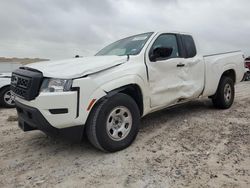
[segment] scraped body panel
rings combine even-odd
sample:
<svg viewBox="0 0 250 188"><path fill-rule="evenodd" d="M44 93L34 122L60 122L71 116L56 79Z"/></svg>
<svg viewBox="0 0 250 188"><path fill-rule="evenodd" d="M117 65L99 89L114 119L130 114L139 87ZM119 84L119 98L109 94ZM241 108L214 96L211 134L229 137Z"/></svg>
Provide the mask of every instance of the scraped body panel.
<svg viewBox="0 0 250 188"><path fill-rule="evenodd" d="M204 65L203 61L198 58L186 60L181 58L177 58L171 59L165 61L157 62L148 62L149 76L150 91L151 101L151 108L174 104L184 100L187 100L198 97L201 93L203 89L204 79L204 71L199 71L204 69ZM180 62L184 63L185 67L181 68L177 67Z"/></svg>

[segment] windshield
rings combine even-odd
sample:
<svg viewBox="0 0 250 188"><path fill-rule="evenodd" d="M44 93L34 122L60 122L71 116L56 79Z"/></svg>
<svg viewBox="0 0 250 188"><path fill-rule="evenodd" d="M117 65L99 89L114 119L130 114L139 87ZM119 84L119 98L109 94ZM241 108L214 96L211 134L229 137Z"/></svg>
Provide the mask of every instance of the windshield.
<svg viewBox="0 0 250 188"><path fill-rule="evenodd" d="M152 32L150 33L146 33L133 36L122 39L111 44L107 46L97 53L96 56L115 55L121 56L126 55L135 55L139 54L145 44L149 38L152 34Z"/></svg>

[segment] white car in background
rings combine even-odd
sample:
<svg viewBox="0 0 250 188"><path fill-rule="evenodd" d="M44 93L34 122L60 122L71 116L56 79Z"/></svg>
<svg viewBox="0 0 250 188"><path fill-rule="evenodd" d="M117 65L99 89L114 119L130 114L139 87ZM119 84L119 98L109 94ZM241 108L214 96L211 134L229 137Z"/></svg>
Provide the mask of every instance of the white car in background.
<svg viewBox="0 0 250 188"><path fill-rule="evenodd" d="M0 106L11 108L11 107L15 107L14 97L11 90L10 91L11 74L12 73L0 73Z"/></svg>

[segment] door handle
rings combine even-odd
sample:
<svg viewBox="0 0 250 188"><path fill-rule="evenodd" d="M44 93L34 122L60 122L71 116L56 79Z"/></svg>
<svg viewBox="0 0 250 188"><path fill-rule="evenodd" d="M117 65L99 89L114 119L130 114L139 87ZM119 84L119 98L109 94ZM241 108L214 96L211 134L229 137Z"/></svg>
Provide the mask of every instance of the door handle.
<svg viewBox="0 0 250 188"><path fill-rule="evenodd" d="M179 63L178 65L177 63L177 67L184 67L186 65L182 63Z"/></svg>

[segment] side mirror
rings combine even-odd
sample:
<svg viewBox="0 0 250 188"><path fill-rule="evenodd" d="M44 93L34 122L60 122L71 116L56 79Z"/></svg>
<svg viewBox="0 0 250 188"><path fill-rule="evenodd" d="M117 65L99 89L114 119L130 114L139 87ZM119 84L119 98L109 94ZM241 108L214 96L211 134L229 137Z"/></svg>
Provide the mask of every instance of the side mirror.
<svg viewBox="0 0 250 188"><path fill-rule="evenodd" d="M173 51L173 48L169 47L157 47L159 48L155 48L150 56L150 60L152 61L156 61L158 59L163 59L167 58L171 56Z"/></svg>

